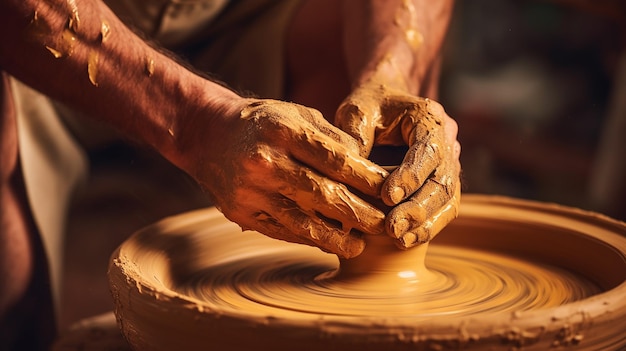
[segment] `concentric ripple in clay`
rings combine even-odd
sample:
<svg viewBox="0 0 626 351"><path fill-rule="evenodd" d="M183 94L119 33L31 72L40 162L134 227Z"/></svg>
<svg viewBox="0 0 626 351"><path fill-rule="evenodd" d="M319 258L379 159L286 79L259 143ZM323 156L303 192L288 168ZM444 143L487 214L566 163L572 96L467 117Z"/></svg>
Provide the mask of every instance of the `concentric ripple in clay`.
<svg viewBox="0 0 626 351"><path fill-rule="evenodd" d="M426 263L427 270L388 272L375 277L345 279L333 275L337 265L317 255L291 254L287 252L276 254L257 252L255 256L229 262L201 271L178 283L173 289L179 293L219 306L246 311L260 310L280 316L295 312L336 315L357 316L387 315L414 319L435 318L442 315L468 315L486 312L518 311L557 306L591 296L601 290L595 284L566 270L492 253L449 246L434 246L428 252Z"/></svg>

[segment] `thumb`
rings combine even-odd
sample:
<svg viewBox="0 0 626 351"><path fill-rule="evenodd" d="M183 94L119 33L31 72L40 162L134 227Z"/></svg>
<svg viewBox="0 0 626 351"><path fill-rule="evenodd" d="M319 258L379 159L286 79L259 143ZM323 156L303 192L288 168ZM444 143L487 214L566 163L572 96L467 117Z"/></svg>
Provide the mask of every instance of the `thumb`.
<svg viewBox="0 0 626 351"><path fill-rule="evenodd" d="M378 112L371 108L367 108L366 105L359 104L357 100L348 98L339 106L335 118L335 124L342 130L354 138L357 143L357 150L362 157L368 157L373 147L375 135L375 122L378 118Z"/></svg>

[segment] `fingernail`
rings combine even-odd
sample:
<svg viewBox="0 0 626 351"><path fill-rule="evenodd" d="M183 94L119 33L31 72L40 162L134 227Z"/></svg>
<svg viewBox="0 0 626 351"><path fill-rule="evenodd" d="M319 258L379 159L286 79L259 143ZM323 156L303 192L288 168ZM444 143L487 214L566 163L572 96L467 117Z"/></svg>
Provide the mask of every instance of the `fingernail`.
<svg viewBox="0 0 626 351"><path fill-rule="evenodd" d="M362 253L365 247L365 241L361 239L354 238L349 235L344 235L339 244L339 251L337 254L342 257L347 259L356 257Z"/></svg>
<svg viewBox="0 0 626 351"><path fill-rule="evenodd" d="M405 248L409 248L415 245L415 244L417 240L417 236L413 233L407 233L401 237L400 240L402 244Z"/></svg>
<svg viewBox="0 0 626 351"><path fill-rule="evenodd" d="M400 202L404 199L405 195L405 194L404 190L400 187L395 187L392 191L390 195L391 200L396 204Z"/></svg>

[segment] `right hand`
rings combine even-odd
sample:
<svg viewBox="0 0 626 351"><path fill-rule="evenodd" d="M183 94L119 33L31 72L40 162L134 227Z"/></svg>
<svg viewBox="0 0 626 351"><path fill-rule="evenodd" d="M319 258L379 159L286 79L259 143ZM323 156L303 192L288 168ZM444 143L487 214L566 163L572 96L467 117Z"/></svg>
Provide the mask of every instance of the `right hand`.
<svg viewBox="0 0 626 351"><path fill-rule="evenodd" d="M278 239L315 246L345 258L355 257L361 253L365 245L362 234L378 234L383 232L385 216L381 211L352 192L349 186L366 195L377 196L388 173L380 167L360 156L356 150L354 139L325 120L319 111L296 104L272 100L242 99L240 103L224 115L219 125L207 126L195 125L197 140L187 141L191 148L186 154L196 158L190 172L209 193L216 205L226 217L237 223L244 229L250 229ZM207 142L204 136L209 133L215 137Z"/></svg>
<svg viewBox="0 0 626 351"><path fill-rule="evenodd" d="M457 123L447 115L440 104L432 100L414 96L403 88L391 88L385 79L378 79L363 84L355 89L341 105L336 115L335 124L359 141L361 155L366 158L374 145L407 145L409 149L400 165L385 181L381 194L383 202L388 206L394 206L387 215L386 228L388 235L396 239L396 244L401 248L408 248L429 242L450 222L457 216L460 203L460 165L459 161L460 145L457 140Z"/></svg>

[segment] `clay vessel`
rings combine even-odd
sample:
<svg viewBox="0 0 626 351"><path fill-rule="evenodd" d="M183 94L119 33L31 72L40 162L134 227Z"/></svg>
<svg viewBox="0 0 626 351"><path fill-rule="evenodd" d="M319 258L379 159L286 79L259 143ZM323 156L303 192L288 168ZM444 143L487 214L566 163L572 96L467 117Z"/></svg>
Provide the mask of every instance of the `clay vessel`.
<svg viewBox="0 0 626 351"><path fill-rule="evenodd" d="M254 232L243 232L214 209L205 209L167 218L136 233L119 247L110 259L109 278L118 324L129 343L136 350L438 350L623 350L626 346L626 224L597 214L556 205L498 197L464 195L460 215L429 246L425 262L419 262L420 252L412 251L388 266L395 258L386 259L363 270L340 264L336 257L314 248L277 241ZM379 238L367 244L381 246Z"/></svg>

